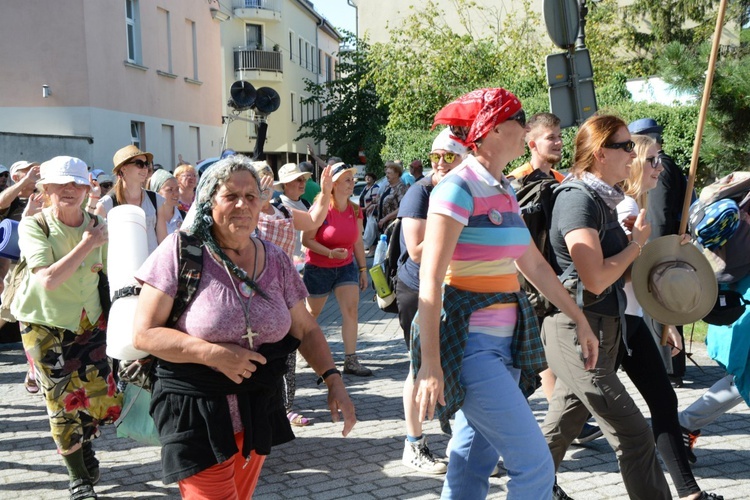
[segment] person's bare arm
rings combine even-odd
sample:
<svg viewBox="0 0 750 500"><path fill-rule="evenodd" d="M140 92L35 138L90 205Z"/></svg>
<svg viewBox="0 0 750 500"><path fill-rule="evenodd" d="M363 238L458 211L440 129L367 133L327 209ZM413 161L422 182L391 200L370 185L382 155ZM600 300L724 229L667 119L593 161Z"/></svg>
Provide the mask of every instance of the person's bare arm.
<svg viewBox="0 0 750 500"><path fill-rule="evenodd" d="M328 164L321 159L321 158L314 154L313 149L312 151L312 147L308 142L307 147L307 154L313 158L313 159L320 168L325 168Z"/></svg>

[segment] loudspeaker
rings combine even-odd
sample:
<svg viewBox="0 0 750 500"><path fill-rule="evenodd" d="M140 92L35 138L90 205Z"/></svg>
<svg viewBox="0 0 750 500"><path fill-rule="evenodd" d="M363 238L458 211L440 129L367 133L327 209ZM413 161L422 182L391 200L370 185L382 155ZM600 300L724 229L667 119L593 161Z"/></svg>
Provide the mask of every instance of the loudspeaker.
<svg viewBox="0 0 750 500"><path fill-rule="evenodd" d="M277 110L280 106L280 102L281 102L279 94L273 89L269 87L262 87L257 89L254 106L258 113L265 115L267 115Z"/></svg>
<svg viewBox="0 0 750 500"><path fill-rule="evenodd" d="M253 85L243 80L238 80L231 85L230 92L231 98L228 100L227 105L239 111L244 111L253 107L257 103L256 98L257 92Z"/></svg>

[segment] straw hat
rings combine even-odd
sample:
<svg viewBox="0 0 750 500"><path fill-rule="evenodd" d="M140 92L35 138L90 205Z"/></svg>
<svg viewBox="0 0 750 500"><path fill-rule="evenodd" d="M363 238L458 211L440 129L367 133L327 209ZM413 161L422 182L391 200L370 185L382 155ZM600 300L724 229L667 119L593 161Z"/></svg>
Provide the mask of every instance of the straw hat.
<svg viewBox="0 0 750 500"><path fill-rule="evenodd" d="M112 173L117 176L121 167L132 159L138 156L145 156L150 164L153 160L153 155L150 153L142 151L134 145L129 145L117 151L113 158L114 167Z"/></svg>
<svg viewBox="0 0 750 500"><path fill-rule="evenodd" d="M676 235L660 237L648 243L634 263L631 276L636 298L646 313L662 324L681 325L692 323L705 317L712 309L717 298L718 290L716 277L708 261L696 247L690 244L680 245L681 237Z"/></svg>

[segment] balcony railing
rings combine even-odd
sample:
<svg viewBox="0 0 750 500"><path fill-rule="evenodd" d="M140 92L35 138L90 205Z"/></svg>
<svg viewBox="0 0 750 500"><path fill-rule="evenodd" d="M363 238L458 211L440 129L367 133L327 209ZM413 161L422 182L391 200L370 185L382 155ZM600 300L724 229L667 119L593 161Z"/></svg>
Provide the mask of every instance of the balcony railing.
<svg viewBox="0 0 750 500"><path fill-rule="evenodd" d="M282 61L282 53L276 51L252 50L247 47L239 47L234 49L234 67L235 71L245 71L254 70L278 72L283 72Z"/></svg>
<svg viewBox="0 0 750 500"><path fill-rule="evenodd" d="M264 9L268 10L279 11L278 4L278 0L233 0L233 8L238 9Z"/></svg>

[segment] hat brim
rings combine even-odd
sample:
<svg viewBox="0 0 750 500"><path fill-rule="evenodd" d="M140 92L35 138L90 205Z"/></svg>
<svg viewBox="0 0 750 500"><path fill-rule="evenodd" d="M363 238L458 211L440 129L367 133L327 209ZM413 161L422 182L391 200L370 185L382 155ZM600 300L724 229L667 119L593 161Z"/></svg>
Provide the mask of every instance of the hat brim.
<svg viewBox="0 0 750 500"><path fill-rule="evenodd" d="M352 174L356 176L357 172L357 168L351 167L353 168L346 169L339 172L334 176L332 178L332 182L336 182L341 176L348 172L352 172Z"/></svg>
<svg viewBox="0 0 750 500"><path fill-rule="evenodd" d="M83 178L75 176L67 175L62 175L58 176L54 176L39 180L36 184L37 189L46 184L56 184L60 185L67 184L72 182L78 185L84 185L90 187L90 183L88 178Z"/></svg>
<svg viewBox="0 0 750 500"><path fill-rule="evenodd" d="M648 243L643 249L642 253L634 262L631 274L632 283L636 298L645 312L660 323L668 325L683 325L693 323L704 318L712 309L716 301L718 290L717 280L709 262L697 248L691 244L680 245L681 237L677 235L671 235L658 238ZM663 306L654 296L649 289L649 276L653 267L659 264L675 260L685 262L693 267L701 284L701 293L698 304L690 312L674 311Z"/></svg>
<svg viewBox="0 0 750 500"><path fill-rule="evenodd" d="M287 176L283 180L275 181L273 185L278 186L295 181L297 178L305 176L306 180L310 178L312 174L308 172L296 172L292 174Z"/></svg>
<svg viewBox="0 0 750 500"><path fill-rule="evenodd" d="M630 134L642 135L646 135L652 133L656 133L660 134L663 132L663 128L664 127L656 125L658 126L653 126L642 129L629 130Z"/></svg>

